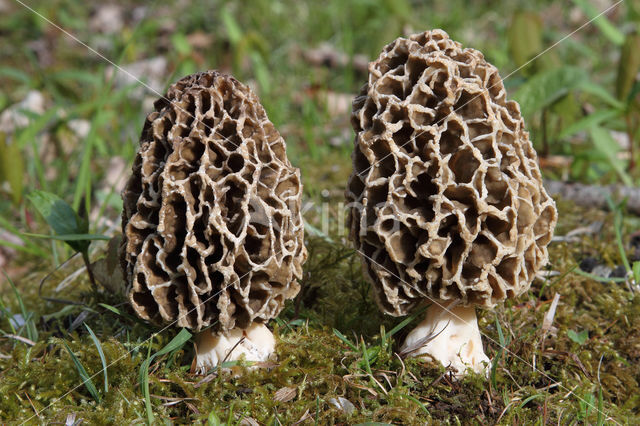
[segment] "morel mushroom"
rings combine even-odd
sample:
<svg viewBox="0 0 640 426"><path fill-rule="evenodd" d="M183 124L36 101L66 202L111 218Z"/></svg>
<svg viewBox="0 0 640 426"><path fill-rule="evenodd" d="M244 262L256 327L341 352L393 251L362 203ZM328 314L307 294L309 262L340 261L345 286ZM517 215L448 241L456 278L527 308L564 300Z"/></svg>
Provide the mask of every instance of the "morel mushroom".
<svg viewBox="0 0 640 426"><path fill-rule="evenodd" d="M384 312L395 316L406 315L420 305L430 303L426 319L409 334L402 347L403 352L416 356L428 356L456 369L461 376L468 367L481 373L488 361L483 349L474 306L489 308L508 298L515 298L528 289L536 273L548 260L547 245L551 239L557 218L555 204L543 188L536 156L516 102L507 100L504 86L496 68L487 62L479 51L462 47L440 29L396 40L385 47L378 59L369 65L369 81L353 101L352 125L356 133L353 156L354 169L345 192L350 205L350 235L362 257L365 273L372 282L377 303Z"/></svg>
<svg viewBox="0 0 640 426"><path fill-rule="evenodd" d="M299 172L287 159L284 140L269 120L258 99L248 87L229 76L210 71L185 77L170 87L166 95L155 102L155 110L146 117L132 174L124 190L123 235L121 262L129 284L129 298L135 312L143 319L158 323L171 323L200 332L196 338L198 371L204 371L225 360L234 360L245 354L247 360L265 361L274 350L275 340L265 323L279 314L285 301L298 293L303 264L307 254L303 241L303 226L300 207L302 186Z"/></svg>

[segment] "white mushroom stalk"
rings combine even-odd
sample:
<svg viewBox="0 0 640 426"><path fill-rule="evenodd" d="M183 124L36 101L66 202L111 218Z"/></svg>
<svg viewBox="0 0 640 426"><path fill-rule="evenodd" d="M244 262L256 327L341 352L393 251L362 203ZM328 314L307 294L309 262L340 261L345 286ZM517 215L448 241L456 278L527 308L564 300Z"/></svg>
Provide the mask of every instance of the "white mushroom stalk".
<svg viewBox="0 0 640 426"><path fill-rule="evenodd" d="M232 329L226 333L217 333L209 329L202 331L196 335L196 373L203 374L225 362L243 359L246 361L265 362L275 354L275 337L265 324L254 323L245 329L237 328Z"/></svg>
<svg viewBox="0 0 640 426"><path fill-rule="evenodd" d="M407 336L401 348L401 353L415 357L424 357L439 362L443 365L456 371L455 376L460 379L469 368L477 373L486 375L490 361L484 352L474 306L466 306L449 303L436 302L429 306L424 320L415 328Z"/></svg>

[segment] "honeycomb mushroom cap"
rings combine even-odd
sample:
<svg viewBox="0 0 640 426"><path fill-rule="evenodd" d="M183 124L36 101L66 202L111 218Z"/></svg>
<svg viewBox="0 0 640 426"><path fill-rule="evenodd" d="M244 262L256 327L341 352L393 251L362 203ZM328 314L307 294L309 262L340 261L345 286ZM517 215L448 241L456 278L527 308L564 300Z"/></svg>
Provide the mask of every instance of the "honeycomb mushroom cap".
<svg viewBox="0 0 640 426"><path fill-rule="evenodd" d="M185 77L170 87L166 95L155 102L155 111L149 114L145 122L131 176L123 192L123 242L121 248L121 260L129 285L129 299L135 311L141 318L155 322L176 322L177 326L198 330L210 326L219 331L248 327L253 321L264 322L278 315L287 299L293 298L299 290L298 282L307 253L303 241L303 225L300 208L302 187L299 170L291 166L285 152L285 142L268 118L258 99L248 87L229 76L210 71Z"/></svg>
<svg viewBox="0 0 640 426"><path fill-rule="evenodd" d="M497 69L486 61L480 51L462 47L440 29L398 39L386 46L378 59L370 64L368 82L353 102L352 124L356 134L353 155L354 170L345 193L350 204L350 237L362 255L365 272L373 282L376 300L385 313L403 316L427 297L445 301L459 299L465 305L491 307L509 297L516 297L528 289L536 273L548 260L547 245L551 239L557 216L554 202L544 190L536 156L516 102L507 100L505 90Z"/></svg>

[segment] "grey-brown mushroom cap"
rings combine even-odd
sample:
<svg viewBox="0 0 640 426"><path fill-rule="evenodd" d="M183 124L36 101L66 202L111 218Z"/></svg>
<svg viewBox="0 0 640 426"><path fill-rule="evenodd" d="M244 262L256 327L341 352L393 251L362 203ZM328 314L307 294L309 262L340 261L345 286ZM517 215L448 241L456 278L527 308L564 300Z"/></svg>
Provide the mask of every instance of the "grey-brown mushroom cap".
<svg viewBox="0 0 640 426"><path fill-rule="evenodd" d="M378 59L370 64L368 82L353 102L352 124L356 134L352 159L354 167L346 192L349 209L350 236L361 253L365 272L372 282L376 301L385 313L403 316L430 297L441 301L460 300L463 304L490 307L510 297L516 297L528 289L536 273L548 260L547 245L551 239L557 218L556 206L543 187L537 159L516 102L507 100L504 86L496 68L487 62L479 51L462 47L440 29L398 39L386 46Z"/></svg>
<svg viewBox="0 0 640 426"><path fill-rule="evenodd" d="M227 331L235 327L246 328L254 321L264 322L278 315L287 300L298 294L303 262L307 255L303 240L304 229L300 210L302 189L299 170L291 165L286 156L284 141L268 118L258 99L248 87L227 75L209 71L188 76L172 85L165 96L155 102L155 111L149 114L145 122L131 176L123 192L123 242L121 248L121 261L129 286L129 300L140 318L159 323L175 322L177 326L198 330L211 326L218 331Z"/></svg>

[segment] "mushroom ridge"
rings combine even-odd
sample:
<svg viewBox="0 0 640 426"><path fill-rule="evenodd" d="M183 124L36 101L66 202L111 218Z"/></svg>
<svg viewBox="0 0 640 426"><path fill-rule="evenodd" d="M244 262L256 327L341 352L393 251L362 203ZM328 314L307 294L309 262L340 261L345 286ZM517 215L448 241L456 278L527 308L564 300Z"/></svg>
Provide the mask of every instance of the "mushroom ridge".
<svg viewBox="0 0 640 426"><path fill-rule="evenodd" d="M121 261L129 286L129 300L140 318L159 323L171 323L197 331L210 327L213 332L225 332L235 328L245 329L253 323L263 323L278 315L286 301L297 294L306 252L303 241L303 227L300 209L302 187L299 170L291 166L286 156L284 141L268 118L258 99L249 88L232 77L212 71L189 75L171 86L166 95L158 100L145 122L131 176L123 192L123 242L121 248Z"/></svg>
<svg viewBox="0 0 640 426"><path fill-rule="evenodd" d="M354 169L347 186L346 197L351 207L349 216L350 236L361 253L365 273L373 283L376 301L384 312L393 315L405 315L424 301L425 295L441 301L460 300L462 304L492 307L507 298L516 297L528 289L536 273L548 260L547 248L557 219L556 206L543 187L536 156L516 102L508 100L498 69L486 62L481 52L461 46L440 29L396 40L385 47L378 59L370 64L368 81L353 102L352 124L355 132L353 159Z"/></svg>

